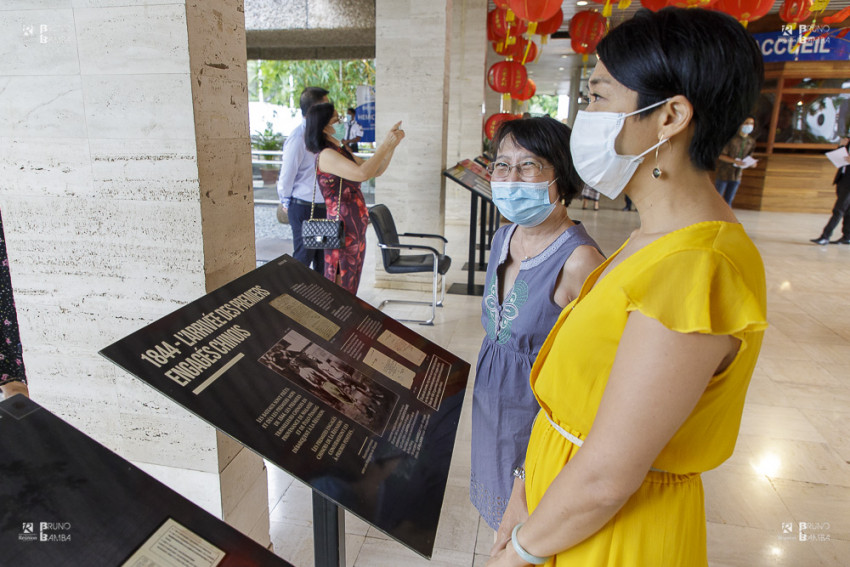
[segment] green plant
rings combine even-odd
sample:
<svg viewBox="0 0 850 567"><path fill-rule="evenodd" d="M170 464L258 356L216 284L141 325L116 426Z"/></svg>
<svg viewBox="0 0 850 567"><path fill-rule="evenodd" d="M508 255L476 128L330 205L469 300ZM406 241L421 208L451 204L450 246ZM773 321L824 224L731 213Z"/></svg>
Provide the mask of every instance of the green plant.
<svg viewBox="0 0 850 567"><path fill-rule="evenodd" d="M273 129L273 124L267 121L266 128L262 132L258 131L251 136L252 147L256 150L281 151L285 138L281 133L276 133ZM259 157L266 160L279 160L281 156L273 154L260 154ZM280 169L276 164L269 164L262 164L262 169Z"/></svg>
<svg viewBox="0 0 850 567"><path fill-rule="evenodd" d="M249 100L259 100L285 106L297 111L301 91L307 86L321 86L329 91L329 98L340 112L344 112L347 107L356 107L356 86L361 85L375 85L375 73L374 60L304 60L292 61L270 60L248 60Z"/></svg>

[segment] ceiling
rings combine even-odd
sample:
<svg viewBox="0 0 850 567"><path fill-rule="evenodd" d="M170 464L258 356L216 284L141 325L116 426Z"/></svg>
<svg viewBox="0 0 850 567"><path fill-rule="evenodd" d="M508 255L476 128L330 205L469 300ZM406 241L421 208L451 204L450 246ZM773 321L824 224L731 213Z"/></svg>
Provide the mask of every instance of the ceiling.
<svg viewBox="0 0 850 567"><path fill-rule="evenodd" d="M538 94L568 94L570 81L574 69L583 65L581 56L571 50L569 37L560 38L550 37L547 44L538 46L541 53L535 62L527 65L531 77L535 82ZM565 0L562 5L564 20L558 35L568 36L570 18L579 11L591 9L601 12L604 5L590 0ZM748 30L755 32L780 29L782 23L777 16L783 0L777 0L767 15L762 19L749 24ZM617 1L613 2L613 8L610 23L612 27L629 18L641 7L639 0L632 0L630 6L624 10L617 9ZM850 6L850 0L830 0L826 15ZM595 63L595 57L591 56L587 63L589 73ZM488 10L494 9L496 5L490 0ZM539 43L539 36L533 36L535 43ZM849 18L841 27L850 22Z"/></svg>

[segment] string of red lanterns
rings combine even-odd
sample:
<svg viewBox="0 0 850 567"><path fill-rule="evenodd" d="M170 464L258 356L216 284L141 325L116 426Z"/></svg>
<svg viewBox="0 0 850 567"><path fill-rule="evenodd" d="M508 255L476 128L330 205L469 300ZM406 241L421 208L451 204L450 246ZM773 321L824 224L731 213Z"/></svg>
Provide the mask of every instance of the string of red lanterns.
<svg viewBox="0 0 850 567"><path fill-rule="evenodd" d="M488 39L499 54L506 56L509 60L494 64L488 71L488 84L496 91L522 101L530 99L537 90L534 81L530 80L523 64L535 60L538 53L537 45L521 35L540 34L542 44L546 43L547 36L557 32L563 24L562 0L493 0L497 8L488 13L487 28ZM767 14L777 0L639 0L643 7L655 12L666 7L713 9L725 13L737 19L744 27ZM594 52L598 43L607 31L607 18L614 0L592 0L605 6L602 14L593 10L584 10L574 15L569 24L572 51L582 54L584 59ZM778 16L792 28L812 17L814 0L783 0ZM518 117L508 113L500 113L489 117L485 131L490 138L501 121ZM824 19L824 23L838 23L850 17L850 8L846 8ZM618 8L625 9L631 0L619 0Z"/></svg>

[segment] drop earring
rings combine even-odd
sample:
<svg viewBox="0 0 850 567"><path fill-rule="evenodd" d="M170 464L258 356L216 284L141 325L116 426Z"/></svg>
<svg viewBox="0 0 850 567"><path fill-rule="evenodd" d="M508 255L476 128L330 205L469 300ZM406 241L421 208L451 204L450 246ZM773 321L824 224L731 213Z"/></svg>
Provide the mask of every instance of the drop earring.
<svg viewBox="0 0 850 567"><path fill-rule="evenodd" d="M669 141L669 139L665 140L662 140L663 135L659 135L660 142L658 146L656 147L655 156L656 165L651 174L654 179L659 179L663 173L658 164L658 156L660 148L664 143L665 141Z"/></svg>

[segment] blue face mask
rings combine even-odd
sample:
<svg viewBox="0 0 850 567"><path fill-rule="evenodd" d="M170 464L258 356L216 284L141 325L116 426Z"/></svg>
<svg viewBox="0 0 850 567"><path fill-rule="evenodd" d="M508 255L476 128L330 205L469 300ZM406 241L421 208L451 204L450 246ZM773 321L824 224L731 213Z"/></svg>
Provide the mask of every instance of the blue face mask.
<svg viewBox="0 0 850 567"><path fill-rule="evenodd" d="M493 193L493 200L500 213L510 221L524 227L534 227L543 222L552 212L558 204L549 202L549 187L553 182L535 182L509 181L503 182L491 181L490 185Z"/></svg>

